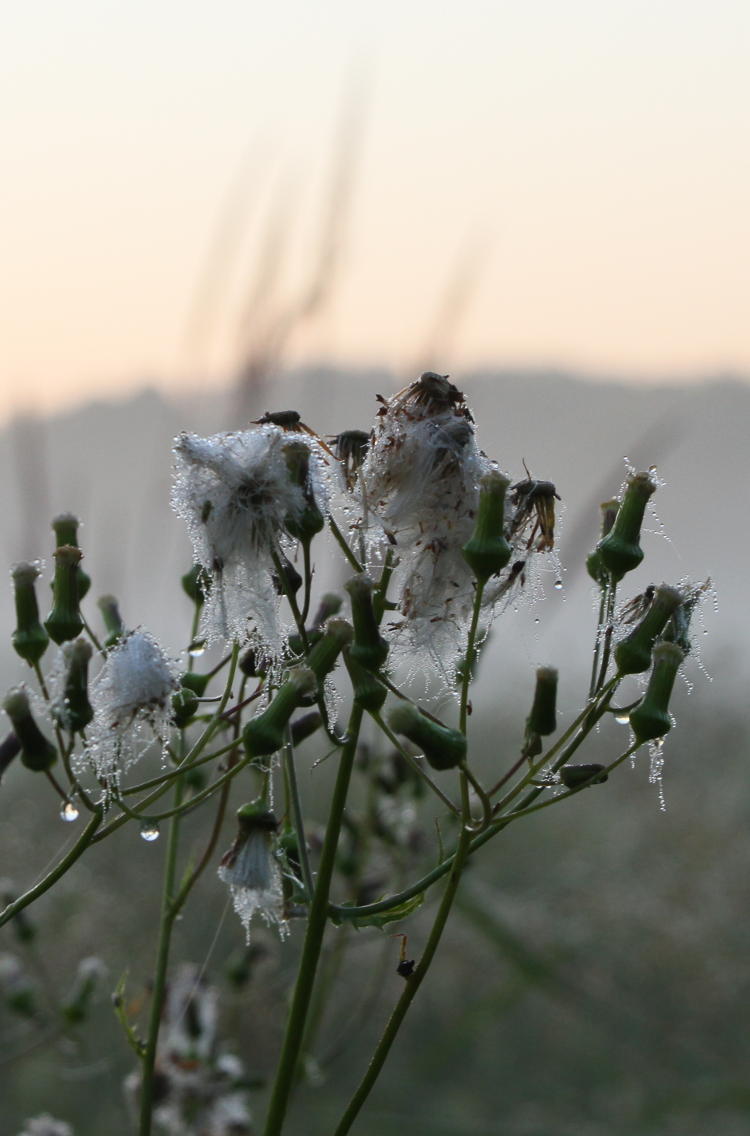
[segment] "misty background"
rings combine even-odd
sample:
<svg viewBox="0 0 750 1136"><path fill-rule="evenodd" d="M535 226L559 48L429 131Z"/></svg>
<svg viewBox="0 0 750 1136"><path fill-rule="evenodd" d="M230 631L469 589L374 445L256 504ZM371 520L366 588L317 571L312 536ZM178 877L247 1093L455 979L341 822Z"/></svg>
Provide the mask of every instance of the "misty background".
<svg viewBox="0 0 750 1136"><path fill-rule="evenodd" d="M656 468L662 483L647 514L644 562L623 586L623 599L656 582L713 581L673 703L677 724L665 743L664 812L644 754L602 786L508 829L470 869L452 928L357 1131L372 1136L405 1124L417 1136L745 1136L750 1120L747 1029L750 863L746 455L750 413L748 159L750 12L743 0L635 2L408 4L247 5L44 3L9 12L0 49L7 90L2 113L6 153L0 289L0 560L52 559L51 517L75 511L92 588L86 615L98 629L97 595L115 593L126 625L147 627L173 656L184 651L192 611L178 584L191 562L189 539L168 505L174 435L242 428L267 410L294 409L322 436L371 426L377 404L428 368L449 374L473 408L480 446L516 481L530 473L558 486L561 591L556 568L540 574L541 602L510 605L498 619L478 675L472 722L472 753L487 776L517 750L538 664L560 668L560 719L575 715L587 691L596 611L584 560L597 539L600 502L618 493L628 467ZM96 948L110 969L91 1027L73 1044L43 1038L0 1008L0 1136L16 1136L25 1117L46 1110L74 1123L76 1136L126 1134L121 1082L132 1066L106 996L126 969L134 998L148 996L161 852L126 828L98 848L34 908L38 956L53 984L67 989L79 959ZM285 948L259 928L253 981L238 995L222 979L243 935L208 871L178 932L175 955L202 964L223 990L223 1025L260 1085L271 1070L300 931ZM322 1032L321 1052L335 1055L302 1089L290 1136L327 1136L399 989L382 935L362 931L348 953L340 1000ZM71 839L54 800L15 762L0 783L1 874L27 887ZM320 822L332 769L302 753L302 793ZM26 676L10 647L13 607L9 576L0 603L9 648L0 657L3 690ZM607 720L581 760L611 759L627 731ZM316 548L316 590L342 583L322 537ZM408 929L416 952L427 918L420 914ZM5 928L0 951L21 949ZM372 986L366 1014L357 998Z"/></svg>

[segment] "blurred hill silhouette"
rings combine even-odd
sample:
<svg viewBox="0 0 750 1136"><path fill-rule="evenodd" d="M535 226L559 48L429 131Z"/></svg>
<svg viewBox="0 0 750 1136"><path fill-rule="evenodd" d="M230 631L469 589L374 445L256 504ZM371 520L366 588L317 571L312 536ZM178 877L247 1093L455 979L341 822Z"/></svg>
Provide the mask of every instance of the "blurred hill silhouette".
<svg viewBox="0 0 750 1136"><path fill-rule="evenodd" d="M465 392L477 420L480 443L515 479L531 474L554 480L565 504L560 526L564 588L555 591L553 571L545 577L546 603L502 614L480 666L471 730L477 768L487 774L517 748L532 687L532 667L540 661L560 666L560 718L578 710L585 692L594 624L592 591L582 562L597 537L599 501L617 492L624 477L624 455L640 468L655 464L666 483L654 500L669 537L646 535L646 560L622 591L629 596L652 580L713 577L720 601L693 637L715 682L709 688L694 659L685 670L698 689L690 699L682 682L673 699L678 724L666 743L666 814L648 777L648 754L600 788L509 828L493 851L469 870L456 918L436 963L436 977L408 1023L385 1086L375 1092L361 1123L362 1136L379 1136L399 1123L421 1133L496 1133L512 1136L741 1136L748 1131L750 1107L745 1076L750 1053L742 989L747 983L747 865L750 858L747 782L747 637L749 620L743 569L749 548L740 497L750 386L728 379L681 387L638 387L584 381L568 374L497 372L452 376ZM51 556L50 517L71 508L84 520L80 536L95 594L117 593L126 624L145 624L173 654L183 648L190 609L177 580L190 564L190 542L169 507L171 438L181 429L209 432L246 425L231 420L232 391L168 400L150 390L122 402L93 404L49 420L18 420L0 432L0 485L4 560ZM79 958L97 943L115 980L128 967L136 992L148 981L159 889L143 886L153 873L154 849L125 829L106 842L33 911L62 983L68 983ZM104 995L98 1005L90 1071L84 1055L41 1048L36 1060L12 1064L1 1093L13 1125L42 1106L76 1121L76 1132L127 1132L118 1102L122 1077L133 1067ZM389 395L411 376L311 369L289 373L264 390L252 418L268 409L295 408L321 435L371 424L377 391ZM56 803L17 762L3 782L5 870L25 884L55 853L61 839ZM229 1006L230 1025L261 1078L268 1073L274 1031L298 931L287 952L260 929L261 973L241 1002ZM336 1014L322 1040L340 1059L328 1081L303 1091L304 1136L328 1136L340 1106L341 1086L354 1084L384 1011L381 1005L342 1049ZM178 956L205 961L219 978L241 934L211 871L201 880L191 912L179 929ZM378 939L362 933L344 971L342 1005L351 1006L378 969ZM318 820L333 762L314 766L310 749L301 761L306 806ZM611 758L626 732L609 720L587 748L585 760ZM5 686L23 673L8 644L1 656ZM0 597L7 638L13 625L10 585ZM413 943L424 935L424 912L408 925ZM390 1004L397 975L382 981L382 1005ZM100 625L92 598L85 605L94 626Z"/></svg>
<svg viewBox="0 0 750 1136"><path fill-rule="evenodd" d="M481 446L516 480L524 476L524 461L534 476L553 479L564 502L559 532L565 586L561 594L548 589L534 641L527 648L531 661L545 651L545 661L573 663L572 640L583 610L590 612L590 587L582 563L597 537L599 502L617 493L625 474L625 456L640 469L654 464L665 483L653 501L668 538L651 535L645 564L628 582L634 589L653 581L712 577L718 593L718 611L706 613L710 631L702 654L709 672L745 679L748 669L741 648L750 629L743 570L750 550L747 527L740 524L745 440L750 414L750 387L739 380L717 379L694 385L654 387L587 381L563 373L497 371L452 376L473 407ZM5 563L52 555L50 520L59 511L72 510L82 519L81 540L97 594L112 592L119 598L127 625L145 624L174 651L181 645L186 614L181 598L169 603L176 581L190 563L189 539L169 508L171 440L182 429L206 432L245 426L230 419L233 394L214 391L170 401L149 388L125 401L92 403L49 419L17 419L0 431L0 499L4 521L0 547ZM350 428L369 428L375 412L375 393L390 394L411 378L383 372L309 368L288 372L265 387L250 418L268 409L296 408L308 425L323 435ZM10 587L0 597L4 626L12 624Z"/></svg>

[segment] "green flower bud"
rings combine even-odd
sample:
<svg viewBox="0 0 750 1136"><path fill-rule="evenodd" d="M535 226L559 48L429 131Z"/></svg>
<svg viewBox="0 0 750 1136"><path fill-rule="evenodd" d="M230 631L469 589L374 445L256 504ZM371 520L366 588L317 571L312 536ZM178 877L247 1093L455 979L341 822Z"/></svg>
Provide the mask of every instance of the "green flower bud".
<svg viewBox="0 0 750 1136"><path fill-rule="evenodd" d="M332 617L338 614L343 604L342 598L336 593L325 593L321 598L318 608L312 621L312 629L319 629Z"/></svg>
<svg viewBox="0 0 750 1136"><path fill-rule="evenodd" d="M99 607L107 634L104 644L105 647L111 647L117 644L125 632L125 627L120 614L117 598L108 594L100 597L97 601L97 606Z"/></svg>
<svg viewBox="0 0 750 1136"><path fill-rule="evenodd" d="M378 670L385 663L390 646L380 634L374 610L372 594L375 586L372 580L362 573L350 579L344 586L350 598L352 617L354 628L354 640L350 648L351 657L368 670Z"/></svg>
<svg viewBox="0 0 750 1136"><path fill-rule="evenodd" d="M265 831L276 832L279 825L274 814L261 800L241 805L236 814L240 833L245 836L257 831Z"/></svg>
<svg viewBox="0 0 750 1136"><path fill-rule="evenodd" d="M465 736L457 730L451 729L435 722L422 713L411 703L401 702L390 712L389 723L394 732L401 734L420 748L429 764L438 771L453 768L461 763L466 757L467 745Z"/></svg>
<svg viewBox="0 0 750 1136"><path fill-rule="evenodd" d="M619 675L641 673L647 670L651 664L651 653L654 642L665 626L670 617L682 602L682 596L678 588L662 585L655 590L652 602L642 619L626 637L618 642L614 649L614 655Z"/></svg>
<svg viewBox="0 0 750 1136"><path fill-rule="evenodd" d="M77 533L80 521L73 513L63 513L53 519L52 526L56 539L56 544L58 548L63 546L78 547ZM91 585L91 578L81 569L80 563L77 570L78 582L78 597L79 601L83 599L90 589Z"/></svg>
<svg viewBox="0 0 750 1136"><path fill-rule="evenodd" d="M584 785L594 785L606 782L609 778L604 765L596 763L584 764L563 766L558 772L562 783L567 789L576 789Z"/></svg>
<svg viewBox="0 0 750 1136"><path fill-rule="evenodd" d="M186 688L192 691L200 698L204 695L211 678L210 674L205 674L189 671L182 674L180 681L181 687Z"/></svg>
<svg viewBox="0 0 750 1136"><path fill-rule="evenodd" d="M195 691L183 685L178 691L173 694L171 699L173 724L179 729L184 729L194 718L199 706L199 698Z"/></svg>
<svg viewBox="0 0 750 1136"><path fill-rule="evenodd" d="M492 471L481 478L478 511L473 535L463 549L463 555L479 583L484 585L490 577L499 573L508 563L512 554L512 549L503 532L505 513L505 495L510 484L509 480L497 471Z"/></svg>
<svg viewBox="0 0 750 1136"><path fill-rule="evenodd" d="M660 642L653 648L653 665L646 692L641 702L630 714L630 724L637 744L663 737L672 728L672 720L668 710L668 706L678 668L684 659L684 653L676 643Z"/></svg>
<svg viewBox="0 0 750 1136"><path fill-rule="evenodd" d="M88 669L93 650L85 639L77 639L70 643L63 644L63 653L66 667L63 686L62 704L56 709L56 717L60 726L72 733L81 732L90 723L94 715L88 696Z"/></svg>
<svg viewBox="0 0 750 1136"><path fill-rule="evenodd" d="M204 604L207 597L207 592L210 585L210 578L201 564L194 564L192 568L181 577L181 585L185 593L191 601L199 607Z"/></svg>
<svg viewBox="0 0 750 1136"><path fill-rule="evenodd" d="M598 544L596 550L604 567L614 581L619 582L626 573L636 568L642 560L644 555L639 543L641 528L647 502L655 491L656 484L650 473L639 473L632 476L629 480L611 530Z"/></svg>
<svg viewBox="0 0 750 1136"><path fill-rule="evenodd" d="M253 758L270 755L282 748L285 740L285 729L294 711L306 696L317 693L318 681L314 672L307 667L296 667L291 670L285 683L281 686L264 712L249 721L243 731L243 743L248 755Z"/></svg>
<svg viewBox="0 0 750 1136"><path fill-rule="evenodd" d="M332 619L328 623L322 636L311 648L304 664L315 674L319 683L332 671L343 648L351 642L352 636L352 627L347 621L340 619Z"/></svg>
<svg viewBox="0 0 750 1136"><path fill-rule="evenodd" d="M39 613L34 583L41 573L36 564L23 562L13 566L12 575L14 586L17 625L12 637L12 644L18 655L30 665L38 662L47 648L49 637L39 620Z"/></svg>
<svg viewBox="0 0 750 1136"><path fill-rule="evenodd" d="M536 672L536 680L535 691L531 710L526 723L526 732L537 735L546 736L554 733L556 726L556 701L558 678L558 671L551 667L539 667Z"/></svg>
<svg viewBox="0 0 750 1136"><path fill-rule="evenodd" d="M301 576L287 556L279 552L277 569L273 574L273 580L276 590L280 595L295 594L302 588L303 581Z"/></svg>
<svg viewBox="0 0 750 1136"><path fill-rule="evenodd" d="M78 567L82 554L80 550L74 546L65 545L57 548L54 554L56 563L53 587L53 608L45 623L45 627L51 639L58 644L77 638L83 628L83 621L79 612Z"/></svg>
<svg viewBox="0 0 750 1136"><path fill-rule="evenodd" d="M586 565L589 576L601 587L605 586L609 578L609 574L603 563L600 551L598 547L589 554L586 560ZM601 520L600 541L610 533L619 508L619 502L613 499L602 503L600 507L601 511Z"/></svg>
<svg viewBox="0 0 750 1136"><path fill-rule="evenodd" d="M300 633L294 633L289 635L287 642L290 655L299 657L305 653L305 644ZM313 628L307 631L307 642L308 648L318 642L322 636L322 630Z"/></svg>
<svg viewBox="0 0 750 1136"><path fill-rule="evenodd" d="M302 490L305 503L302 512L298 514L288 514L284 523L288 534L304 543L309 543L315 535L321 531L325 523L324 517L315 500L310 481L310 450L308 445L301 441L290 441L284 447L284 456L291 481Z"/></svg>
<svg viewBox="0 0 750 1136"><path fill-rule="evenodd" d="M0 744L0 782L5 772L22 748L16 735L11 731L6 736Z"/></svg>
<svg viewBox="0 0 750 1136"><path fill-rule="evenodd" d="M299 745L316 732L321 726L323 722L322 716L318 710L313 710L308 713L303 715L291 723L291 741L294 746Z"/></svg>
<svg viewBox="0 0 750 1136"><path fill-rule="evenodd" d="M32 715L27 694L23 689L19 688L9 692L2 705L11 721L15 735L21 745L21 761L32 771L45 771L51 768L57 758L56 748L43 736Z"/></svg>
<svg viewBox="0 0 750 1136"><path fill-rule="evenodd" d="M382 707L388 694L386 688L371 671L362 666L352 654L351 646L345 653L344 658L352 685L354 702L365 710L377 713Z"/></svg>

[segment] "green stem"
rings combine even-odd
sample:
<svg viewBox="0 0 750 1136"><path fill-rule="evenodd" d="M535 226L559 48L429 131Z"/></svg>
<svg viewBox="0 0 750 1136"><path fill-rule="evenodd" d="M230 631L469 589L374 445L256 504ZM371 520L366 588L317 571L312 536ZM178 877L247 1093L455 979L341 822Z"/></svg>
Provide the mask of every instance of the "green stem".
<svg viewBox="0 0 750 1136"><path fill-rule="evenodd" d="M460 810L432 779L420 763L405 749L400 740L389 727L382 717L379 712L370 711L370 715L384 734L389 740L407 763L441 800L454 815L459 815Z"/></svg>
<svg viewBox="0 0 750 1136"><path fill-rule="evenodd" d="M283 1043L271 1096L264 1136L277 1136L281 1133L290 1093L293 1085L305 1032L305 1027L329 909L329 896L341 826L363 714L363 710L354 704L349 719L346 742L342 750L320 861L316 885L309 911L306 933Z"/></svg>
<svg viewBox="0 0 750 1136"><path fill-rule="evenodd" d="M83 832L70 850L48 874L41 881L15 900L6 906L0 914L0 926L7 922L56 883L80 857L91 842L101 821L103 810L99 805Z"/></svg>
<svg viewBox="0 0 750 1136"><path fill-rule="evenodd" d="M288 603L306 654L309 650L309 645L307 633L302 615L298 606L294 592L288 585L280 554L274 550L271 554L279 584Z"/></svg>
<svg viewBox="0 0 750 1136"><path fill-rule="evenodd" d="M451 861L449 878L422 956L412 975L407 978L405 987L396 1005L374 1052L367 1070L334 1132L334 1136L346 1136L376 1081L386 1060L408 1010L430 966L440 941L457 891L462 871L470 850L470 832L464 827L461 832L454 856Z"/></svg>
<svg viewBox="0 0 750 1136"><path fill-rule="evenodd" d="M450 870L455 851L416 882L401 891L383 899L366 905L354 906L330 904L330 908L339 920L355 919L381 913L389 910L424 892ZM597 713L586 724L585 733L577 735L559 757L553 768L557 768L568 761L571 754L579 746L586 735L607 710L606 699L617 682L613 678L601 692L604 702L587 707L566 732L556 747L578 729L587 714ZM470 856L506 826L517 815L515 811L496 820L480 833L472 837L469 848ZM533 789L523 799L517 807L519 813L530 805L539 795L542 789ZM512 794L513 798L528 781L524 780ZM539 771L535 768L528 776L532 777ZM616 764L620 763L625 757L620 757ZM559 797L554 800L564 799Z"/></svg>
<svg viewBox="0 0 750 1136"><path fill-rule="evenodd" d="M150 1136L154 1099L156 1052L165 992L172 930L177 909L173 904L180 822L180 818L177 814L170 823L165 861L159 934L148 1031L142 1065L139 1136ZM179 807L182 791L182 778L179 777L175 786L175 804Z"/></svg>
<svg viewBox="0 0 750 1136"><path fill-rule="evenodd" d="M304 597L303 606L301 614L301 621L304 627L308 617L310 606L312 590L312 577L310 551L310 541L307 540L302 543L303 557L303 577Z"/></svg>
<svg viewBox="0 0 750 1136"><path fill-rule="evenodd" d="M466 734L468 711L468 699L472 673L474 663L475 645L481 606L485 583L477 580L471 623L467 643L466 658L463 672L461 689L459 728L462 733Z"/></svg>
<svg viewBox="0 0 750 1136"><path fill-rule="evenodd" d="M601 648L601 644L604 631L605 619L605 610L607 590L606 585L600 587L600 596L598 618L589 689L589 699L593 698L596 690L596 680Z"/></svg>
<svg viewBox="0 0 750 1136"><path fill-rule="evenodd" d="M362 565L353 553L341 531L333 518L329 514L328 521L330 530L343 552L345 557L349 563L357 573L362 573L364 570Z"/></svg>
<svg viewBox="0 0 750 1136"><path fill-rule="evenodd" d="M287 788L297 840L301 873L308 899L314 894L314 882L309 860L305 831L295 767L290 727L287 725L287 739L283 748L282 756Z"/></svg>

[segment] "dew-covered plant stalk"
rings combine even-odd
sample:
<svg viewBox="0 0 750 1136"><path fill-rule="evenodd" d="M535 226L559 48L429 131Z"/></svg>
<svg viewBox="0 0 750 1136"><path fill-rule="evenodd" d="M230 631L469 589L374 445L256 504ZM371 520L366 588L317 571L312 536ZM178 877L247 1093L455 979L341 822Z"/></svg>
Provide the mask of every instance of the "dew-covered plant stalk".
<svg viewBox="0 0 750 1136"><path fill-rule="evenodd" d="M395 925L402 945L394 967L404 984L357 1085L342 1087L337 1136L350 1132L398 1039L400 1028L439 952L466 865L510 825L600 785L644 744L651 748L652 777L660 772L675 677L690 651L690 622L707 585L654 583L623 603L619 591L644 558L640 537L648 501L658 486L652 472L630 474L619 496L602 507L602 538L584 561L599 595L590 685L576 715L561 715L557 703L558 671L545 664L528 675L528 702L513 736L496 739L488 756L472 737L472 693L491 627L508 606L543 603L545 578L561 583L555 544L555 484L526 475L516 482L480 449L474 420L461 392L443 375L428 372L379 406L375 425L324 441L291 410L267 414L247 429L205 437L184 433L175 441L172 507L188 528L194 563L181 580L187 610L184 654L170 653L142 626L127 626L111 594L97 600L102 631L84 607L90 587L72 513L56 518L51 610L44 619L41 563L16 564L12 573L17 618L11 642L26 674L4 699L7 727L0 745L0 777L37 778L41 793L67 824L81 823L81 833L38 881L5 890L0 922L24 930L28 910L97 846L124 828L163 851L160 913L150 990L132 999L122 977L114 995L115 1012L135 1065L125 1084L134 1131L281 1136L297 1090L316 1065L320 1021L338 1014L337 990L346 990L343 947L363 927L381 930L387 959ZM192 961L173 957L177 917L199 902L203 920L219 918L223 893L237 912L240 961L230 969L235 990L246 987L256 925L295 972L278 1012L280 1043L265 1087L247 1075L259 1063L257 1053L228 1054L220 1036L219 994ZM69 1003L46 1007L48 1036L79 1027L89 1014L97 968L86 966ZM630 723L630 738L604 762L574 760L598 727L610 717ZM330 760L336 765L324 814L310 809L309 779ZM410 919L428 897L435 900L431 923L416 922L414 959L407 948ZM205 818L197 846L184 840L188 814ZM15 1002L27 1013L33 993L28 982ZM338 591L317 588L332 579L344 582Z"/></svg>

